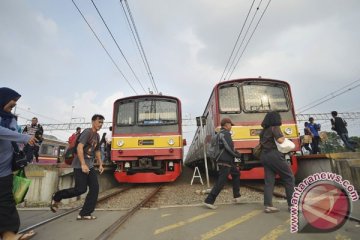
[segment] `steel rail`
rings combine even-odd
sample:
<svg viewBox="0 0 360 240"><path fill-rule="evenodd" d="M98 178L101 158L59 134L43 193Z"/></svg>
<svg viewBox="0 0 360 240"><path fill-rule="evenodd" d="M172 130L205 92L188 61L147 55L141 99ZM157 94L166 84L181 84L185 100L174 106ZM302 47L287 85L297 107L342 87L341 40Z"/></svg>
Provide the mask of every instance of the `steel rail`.
<svg viewBox="0 0 360 240"><path fill-rule="evenodd" d="M36 224L32 225L20 230L18 233L21 234L34 229L60 218L76 211L82 208L82 206L78 206L78 207L73 208L63 213L59 214L55 216L40 222ZM108 195L101 197L97 200L98 203L108 199L122 192L124 192L132 188L130 187L132 186L121 189L120 189Z"/></svg>
<svg viewBox="0 0 360 240"><path fill-rule="evenodd" d="M117 220L110 226L99 235L95 240L104 240L108 239L117 231L119 227L123 224L136 212L143 206L148 202L158 193L162 186L162 184L155 189L143 200L134 207L127 212L126 214L122 216Z"/></svg>

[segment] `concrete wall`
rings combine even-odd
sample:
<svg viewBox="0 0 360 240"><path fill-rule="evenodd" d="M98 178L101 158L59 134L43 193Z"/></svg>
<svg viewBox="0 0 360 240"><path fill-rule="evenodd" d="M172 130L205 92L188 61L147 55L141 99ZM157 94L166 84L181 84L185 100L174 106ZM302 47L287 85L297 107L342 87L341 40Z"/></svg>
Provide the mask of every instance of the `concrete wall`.
<svg viewBox="0 0 360 240"><path fill-rule="evenodd" d="M298 159L298 171L296 175L296 183L300 182L306 177L315 173L322 172L332 172L342 176L342 180L349 180L351 184L353 184L355 188L359 193L360 189L360 153L354 153L336 153L321 155L314 155L300 156Z"/></svg>
<svg viewBox="0 0 360 240"><path fill-rule="evenodd" d="M25 169L27 177L32 180L29 190L26 196L25 201L27 206L48 206L50 203L52 195L54 192L59 190L73 187L74 185L73 169L68 167L64 168L60 168L56 166L52 166L40 165L31 164ZM98 175L98 179L100 187L100 192L107 190L114 187L118 185L118 184L113 176L114 168L112 167L106 167L104 173ZM70 199L64 200L61 202L66 203L71 202L76 200L78 198L75 197ZM87 195L84 193L83 197Z"/></svg>

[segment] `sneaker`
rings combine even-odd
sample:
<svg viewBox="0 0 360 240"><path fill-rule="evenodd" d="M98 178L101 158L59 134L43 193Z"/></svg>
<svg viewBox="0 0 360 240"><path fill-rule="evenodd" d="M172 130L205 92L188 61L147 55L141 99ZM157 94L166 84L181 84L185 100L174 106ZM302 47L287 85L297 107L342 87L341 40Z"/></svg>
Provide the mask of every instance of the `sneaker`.
<svg viewBox="0 0 360 240"><path fill-rule="evenodd" d="M236 197L238 198L234 198L233 201L235 204L240 203L241 197Z"/></svg>
<svg viewBox="0 0 360 240"><path fill-rule="evenodd" d="M217 209L217 206L214 205L209 203L204 202L203 205L208 208L211 209Z"/></svg>
<svg viewBox="0 0 360 240"><path fill-rule="evenodd" d="M279 212L279 209L275 207L267 206L266 206L264 210L265 213L272 213Z"/></svg>

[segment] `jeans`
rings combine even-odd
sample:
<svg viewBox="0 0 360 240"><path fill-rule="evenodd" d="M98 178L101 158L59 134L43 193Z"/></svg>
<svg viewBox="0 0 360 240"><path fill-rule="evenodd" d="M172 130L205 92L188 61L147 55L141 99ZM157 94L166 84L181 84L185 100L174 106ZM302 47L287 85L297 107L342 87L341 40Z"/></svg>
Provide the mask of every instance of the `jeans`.
<svg viewBox="0 0 360 240"><path fill-rule="evenodd" d="M219 165L219 175L217 180L211 191L208 196L205 200L205 203L214 204L215 201L217 197L223 188L227 180L228 175L231 174L232 178L233 193L233 197L236 198L240 197L240 174L238 169L233 165L231 167Z"/></svg>
<svg viewBox="0 0 360 240"><path fill-rule="evenodd" d="M75 187L73 188L66 189L56 192L53 198L56 202L62 201L60 200L74 197L79 196L87 191L87 186L89 187L89 191L87 195L82 209L79 214L81 216L89 216L94 211L96 204L98 196L99 190L99 186L96 172L94 168L91 168L89 174L83 173L82 169L74 168Z"/></svg>
<svg viewBox="0 0 360 240"><path fill-rule="evenodd" d="M293 174L283 154L276 149L268 151L263 151L261 156L261 160L264 166L265 175L264 200L264 206L272 206L272 199L275 181L276 174L280 174L279 175L285 186L286 195L288 206L291 206L291 200L295 185L295 179Z"/></svg>
<svg viewBox="0 0 360 240"><path fill-rule="evenodd" d="M357 144L356 142L349 139L348 134L349 133L342 133L338 135L340 136L340 137L344 143L346 147L352 151L355 151L354 145L355 147Z"/></svg>

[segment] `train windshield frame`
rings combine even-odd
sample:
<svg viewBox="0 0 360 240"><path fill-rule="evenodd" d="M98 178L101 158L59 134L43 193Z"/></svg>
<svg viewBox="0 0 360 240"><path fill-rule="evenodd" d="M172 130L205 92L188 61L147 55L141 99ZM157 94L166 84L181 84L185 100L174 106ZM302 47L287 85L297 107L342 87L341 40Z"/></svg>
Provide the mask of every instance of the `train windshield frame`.
<svg viewBox="0 0 360 240"><path fill-rule="evenodd" d="M134 100L123 101L118 104L116 111L116 125L124 127L129 126L137 126L141 127L146 126L154 126L173 125L177 125L179 121L178 116L178 104L176 100L162 99L141 99L136 101Z"/></svg>
<svg viewBox="0 0 360 240"><path fill-rule="evenodd" d="M135 102L133 101L127 101L123 102L120 102L118 106L117 112L116 123L117 126L131 126L135 125Z"/></svg>
<svg viewBox="0 0 360 240"><path fill-rule="evenodd" d="M237 84L228 84L219 86L219 109L220 113L225 114L238 114L242 112L249 113L277 111L281 112L290 111L290 101L286 85L282 84L275 83L271 83L247 82L249 83Z"/></svg>
<svg viewBox="0 0 360 240"><path fill-rule="evenodd" d="M234 84L229 84L231 85L226 85L220 86L219 91L219 109L221 113L241 113L240 96L238 86Z"/></svg>
<svg viewBox="0 0 360 240"><path fill-rule="evenodd" d="M177 103L175 100L155 99L146 99L138 101L137 106L137 125L141 126L168 125L173 125L178 123L178 114Z"/></svg>
<svg viewBox="0 0 360 240"><path fill-rule="evenodd" d="M286 89L285 85L279 84L252 83L242 85L241 89L243 101L243 112L255 112L286 111L290 110L289 98Z"/></svg>

